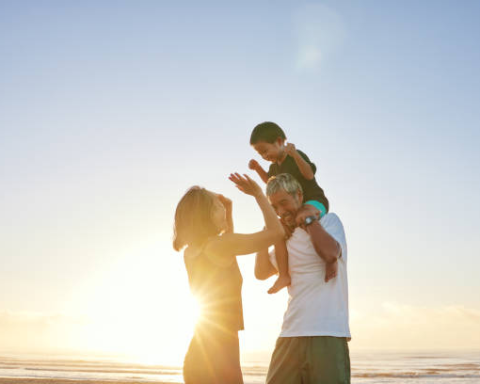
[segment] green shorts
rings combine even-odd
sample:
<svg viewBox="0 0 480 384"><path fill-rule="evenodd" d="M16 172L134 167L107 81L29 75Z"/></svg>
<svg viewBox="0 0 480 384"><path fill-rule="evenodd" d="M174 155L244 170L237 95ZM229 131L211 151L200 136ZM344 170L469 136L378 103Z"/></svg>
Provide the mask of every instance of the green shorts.
<svg viewBox="0 0 480 384"><path fill-rule="evenodd" d="M266 384L350 384L350 362L348 345L346 338L326 336L313 336L311 337L282 337L278 338L271 360L267 376Z"/></svg>

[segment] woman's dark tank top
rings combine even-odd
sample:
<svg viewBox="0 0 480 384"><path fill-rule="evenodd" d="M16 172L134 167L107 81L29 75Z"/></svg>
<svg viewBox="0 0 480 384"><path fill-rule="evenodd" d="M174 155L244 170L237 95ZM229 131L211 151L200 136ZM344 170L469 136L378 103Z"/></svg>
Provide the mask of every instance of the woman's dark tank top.
<svg viewBox="0 0 480 384"><path fill-rule="evenodd" d="M243 313L241 292L243 280L236 258L234 257L230 265L226 267L220 266L215 263L206 255L204 251L202 251L194 256L189 256L184 258L191 290L193 294L197 299L201 308L201 314L195 329L204 328L230 332L244 329Z"/></svg>

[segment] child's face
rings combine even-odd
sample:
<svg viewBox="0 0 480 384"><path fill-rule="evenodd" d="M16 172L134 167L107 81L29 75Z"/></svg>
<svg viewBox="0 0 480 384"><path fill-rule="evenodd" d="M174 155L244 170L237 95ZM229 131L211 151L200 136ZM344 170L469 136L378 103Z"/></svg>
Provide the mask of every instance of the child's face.
<svg viewBox="0 0 480 384"><path fill-rule="evenodd" d="M271 162L275 162L281 158L283 154L284 148L284 141L279 138L274 143L270 143L261 141L254 144L253 145L254 148L261 157L265 160Z"/></svg>

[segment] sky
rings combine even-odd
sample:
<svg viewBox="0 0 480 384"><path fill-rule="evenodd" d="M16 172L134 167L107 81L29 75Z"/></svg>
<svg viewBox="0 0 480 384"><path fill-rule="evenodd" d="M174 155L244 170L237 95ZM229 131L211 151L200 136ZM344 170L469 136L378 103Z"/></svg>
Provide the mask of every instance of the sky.
<svg viewBox="0 0 480 384"><path fill-rule="evenodd" d="M475 1L359 1L247 1L243 2L131 1L0 1L0 337L3 351L27 352L66 351L130 354L146 361L182 361L195 316L195 306L189 292L181 254L171 247L173 216L177 202L191 185L200 185L233 199L235 230L246 234L263 228L261 212L250 197L242 195L226 178L230 172L249 172L247 162L254 157L267 167L248 143L253 126L267 120L278 122L292 142L316 163L318 181L345 226L349 251L351 349L480 349L480 239L477 221L480 216L480 40L480 4ZM257 282L253 275L254 255L238 258L244 278L243 294L246 329L241 336L242 352L272 351L287 302L286 290L274 296L265 294L272 281Z"/></svg>

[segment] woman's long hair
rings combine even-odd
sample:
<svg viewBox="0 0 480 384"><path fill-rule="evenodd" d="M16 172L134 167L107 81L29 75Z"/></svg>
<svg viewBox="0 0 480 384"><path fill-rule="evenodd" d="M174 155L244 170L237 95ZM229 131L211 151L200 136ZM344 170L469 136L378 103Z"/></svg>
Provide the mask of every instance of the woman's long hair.
<svg viewBox="0 0 480 384"><path fill-rule="evenodd" d="M174 225L173 248L177 251L179 251L188 245L200 245L209 237L218 234L219 231L213 223L211 214L214 201L214 195L204 188L197 186L192 186L181 199L177 206L175 214Z"/></svg>

